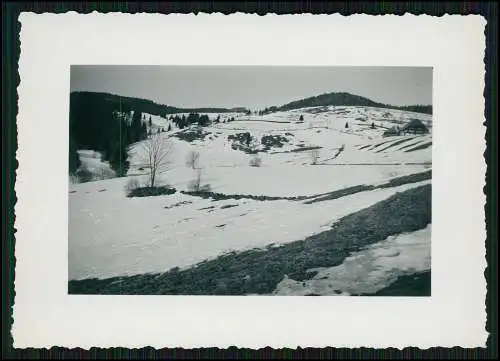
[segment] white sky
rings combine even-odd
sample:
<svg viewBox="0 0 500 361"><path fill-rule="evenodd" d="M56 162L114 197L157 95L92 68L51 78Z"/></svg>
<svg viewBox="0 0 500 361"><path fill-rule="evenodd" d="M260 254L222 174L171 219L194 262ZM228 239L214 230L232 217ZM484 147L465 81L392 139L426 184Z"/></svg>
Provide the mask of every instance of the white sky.
<svg viewBox="0 0 500 361"><path fill-rule="evenodd" d="M149 99L162 104L180 107L232 107L241 106L256 110L275 105L279 106L292 101L329 92L347 92L365 97L378 102L394 105L432 104L432 67L358 67L252 66L83 66L71 66L71 90L106 92L121 95Z"/></svg>

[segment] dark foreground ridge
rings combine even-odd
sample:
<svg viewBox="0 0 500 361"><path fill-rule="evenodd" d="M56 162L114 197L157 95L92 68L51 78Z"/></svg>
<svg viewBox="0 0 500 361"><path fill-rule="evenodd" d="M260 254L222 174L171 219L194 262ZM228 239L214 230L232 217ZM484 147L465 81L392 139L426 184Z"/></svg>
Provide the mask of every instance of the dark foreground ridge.
<svg viewBox="0 0 500 361"><path fill-rule="evenodd" d="M272 292L285 275L297 281L313 278L315 274L306 270L317 267L332 267L340 264L352 253L366 246L383 240L390 236L425 228L431 221L431 185L427 184L396 194L372 206L341 218L328 230L299 241L288 243L277 247L272 245L262 249L255 249L239 252L233 252L200 263L190 268L180 270L175 268L163 273L101 279L89 279L69 282L68 289L69 294L135 294L224 295L267 294ZM394 295L403 296L409 295L406 288L395 285ZM425 295L430 287L424 279L420 288ZM404 283L413 281L400 278L397 282Z"/></svg>
<svg viewBox="0 0 500 361"><path fill-rule="evenodd" d="M409 296L431 296L431 270L410 275L399 276L396 281L373 294L363 294L363 296L402 296L400 295Z"/></svg>

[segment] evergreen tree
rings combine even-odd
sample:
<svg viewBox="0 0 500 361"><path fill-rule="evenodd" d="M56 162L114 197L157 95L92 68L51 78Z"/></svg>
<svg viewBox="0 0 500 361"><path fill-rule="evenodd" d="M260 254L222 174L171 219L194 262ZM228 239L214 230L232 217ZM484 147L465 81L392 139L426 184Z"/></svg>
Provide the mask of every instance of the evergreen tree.
<svg viewBox="0 0 500 361"><path fill-rule="evenodd" d="M169 123L168 130L166 131L171 131L172 129L171 123L170 125Z"/></svg>
<svg viewBox="0 0 500 361"><path fill-rule="evenodd" d="M346 121L345 128L349 128L348 122L347 123Z"/></svg>
<svg viewBox="0 0 500 361"><path fill-rule="evenodd" d="M301 114L299 118L299 121L304 121L304 118L302 114Z"/></svg>
<svg viewBox="0 0 500 361"><path fill-rule="evenodd" d="M179 123L179 128L183 129L184 128L187 126L187 120L185 115L182 115L182 116Z"/></svg>
<svg viewBox="0 0 500 361"><path fill-rule="evenodd" d="M203 126L208 126L210 124L210 120L208 116L207 115L203 115L198 118L198 125Z"/></svg>
<svg viewBox="0 0 500 361"><path fill-rule="evenodd" d="M140 135L140 140L148 139L147 138L147 132L148 132L147 128L146 123L142 123Z"/></svg>
<svg viewBox="0 0 500 361"><path fill-rule="evenodd" d="M199 118L200 118L199 114L195 113L190 113L187 118L187 123L186 125L198 124L199 122Z"/></svg>
<svg viewBox="0 0 500 361"><path fill-rule="evenodd" d="M135 142L141 140L142 126L143 125L142 120L142 113L136 110L133 115L132 122L132 134L133 138L132 141Z"/></svg>
<svg viewBox="0 0 500 361"><path fill-rule="evenodd" d="M73 138L73 137L70 136L69 143L69 170L70 174L74 174L80 166L81 164L78 153L77 152L77 145Z"/></svg>

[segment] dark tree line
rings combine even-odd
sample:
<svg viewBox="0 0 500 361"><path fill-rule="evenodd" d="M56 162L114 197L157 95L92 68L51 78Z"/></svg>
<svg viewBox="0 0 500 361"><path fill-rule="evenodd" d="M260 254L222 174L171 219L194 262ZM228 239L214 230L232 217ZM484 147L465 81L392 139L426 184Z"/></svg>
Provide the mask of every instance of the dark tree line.
<svg viewBox="0 0 500 361"><path fill-rule="evenodd" d="M392 107L399 110L401 110L413 112L428 114L432 114L432 105L412 105L408 106L404 106Z"/></svg>
<svg viewBox="0 0 500 361"><path fill-rule="evenodd" d="M69 173L74 174L81 163L78 158L77 149L91 149L100 152L104 160L108 161L119 177L126 174L129 166L127 149L130 144L147 138L147 126L140 111L134 111L130 118L131 110L130 105L107 101L104 97L90 95L82 96L71 94L70 102L69 145Z"/></svg>
<svg viewBox="0 0 500 361"><path fill-rule="evenodd" d="M150 100L138 98L122 96L108 93L79 91L71 93L71 96L75 95L79 97L88 97L97 98L117 105L121 103L123 107L124 105L131 109L135 109L140 112L156 115L165 118L170 114L183 113L218 113L241 112L247 111L247 109L243 107L225 108L213 108L209 107L191 108L183 108L157 103Z"/></svg>
<svg viewBox="0 0 500 361"><path fill-rule="evenodd" d="M178 128L182 129L191 125L207 126L211 124L211 122L208 116L206 115L201 115L197 113L191 113L186 117L185 115L179 116L180 115L171 116L170 119ZM169 129L170 131L170 127L169 125Z"/></svg>
<svg viewBox="0 0 500 361"><path fill-rule="evenodd" d="M395 106L376 102L364 97L344 92L338 93L327 93L294 101L278 107L274 106L268 107L258 112L259 115L262 115L279 111L284 111L301 108L321 106L361 106L385 108L402 110L428 114L432 114L432 105L421 105Z"/></svg>

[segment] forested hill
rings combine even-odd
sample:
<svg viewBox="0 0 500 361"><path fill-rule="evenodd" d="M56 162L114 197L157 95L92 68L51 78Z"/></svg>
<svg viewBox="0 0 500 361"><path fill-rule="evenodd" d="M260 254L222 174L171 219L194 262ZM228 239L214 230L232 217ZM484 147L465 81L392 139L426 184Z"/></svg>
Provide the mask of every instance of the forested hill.
<svg viewBox="0 0 500 361"><path fill-rule="evenodd" d="M71 103L86 102L96 102L100 103L104 102L109 103L110 106L118 110L121 106L122 112L128 112L132 110L164 117L168 114L183 113L218 113L239 112L243 112L247 111L244 107L236 108L182 108L155 103L154 101L138 98L121 96L113 94L97 92L71 92Z"/></svg>
<svg viewBox="0 0 500 361"><path fill-rule="evenodd" d="M119 175L125 174L128 168L128 158L127 147L131 144L146 139L148 135L147 120L145 114L160 116L166 118L168 114L183 113L221 113L243 111L247 109L205 108L197 108L185 109L158 104L149 100L115 95L106 93L88 92L72 92L70 96L69 135L69 174L74 174L81 165L77 151L81 149L88 149L99 151L102 155L103 159L109 162L112 168Z"/></svg>
<svg viewBox="0 0 500 361"><path fill-rule="evenodd" d="M261 113L268 113L278 111L284 111L308 107L327 106L360 106L375 107L395 109L428 114L432 114L432 105L419 105L399 106L395 106L376 102L364 97L344 92L340 93L327 93L294 101L281 106L276 106L264 109Z"/></svg>

